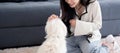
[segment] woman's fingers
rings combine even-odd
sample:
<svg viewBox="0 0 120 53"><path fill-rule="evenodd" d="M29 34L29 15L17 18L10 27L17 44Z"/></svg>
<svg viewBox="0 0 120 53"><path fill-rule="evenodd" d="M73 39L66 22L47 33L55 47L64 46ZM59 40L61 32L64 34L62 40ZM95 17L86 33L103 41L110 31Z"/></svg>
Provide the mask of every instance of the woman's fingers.
<svg viewBox="0 0 120 53"><path fill-rule="evenodd" d="M53 19L54 18L58 18L58 16L54 14L52 14Z"/></svg>
<svg viewBox="0 0 120 53"><path fill-rule="evenodd" d="M54 14L52 14L49 18L48 16L48 21L50 21L56 18L58 18L58 16Z"/></svg>
<svg viewBox="0 0 120 53"><path fill-rule="evenodd" d="M75 27L76 23L76 20L75 19L71 19L69 22L72 27Z"/></svg>
<svg viewBox="0 0 120 53"><path fill-rule="evenodd" d="M103 46L107 46L110 50L112 50L114 45L113 44L115 43L103 42L102 43Z"/></svg>

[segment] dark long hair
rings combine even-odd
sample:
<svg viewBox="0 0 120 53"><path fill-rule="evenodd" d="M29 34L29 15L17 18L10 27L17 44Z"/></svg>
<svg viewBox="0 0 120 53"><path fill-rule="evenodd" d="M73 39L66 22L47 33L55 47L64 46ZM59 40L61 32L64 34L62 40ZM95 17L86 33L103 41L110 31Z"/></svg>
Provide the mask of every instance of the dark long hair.
<svg viewBox="0 0 120 53"><path fill-rule="evenodd" d="M62 16L61 16L63 21L67 27L68 33L71 34L70 27L69 19L70 21L70 19L74 19L76 14L75 9L70 7L69 4L66 3L65 0L60 0L60 4L62 12ZM87 10L87 6L91 3L93 3L89 1L91 0L80 0L80 2L79 3L85 7L86 12L80 15L79 19L81 19L82 16L88 12Z"/></svg>

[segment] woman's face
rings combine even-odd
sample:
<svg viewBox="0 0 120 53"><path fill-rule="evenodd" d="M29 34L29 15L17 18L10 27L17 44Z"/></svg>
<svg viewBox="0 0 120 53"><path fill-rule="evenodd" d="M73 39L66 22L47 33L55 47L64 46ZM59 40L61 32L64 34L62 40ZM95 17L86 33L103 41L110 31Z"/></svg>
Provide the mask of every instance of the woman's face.
<svg viewBox="0 0 120 53"><path fill-rule="evenodd" d="M75 8L77 4L78 4L80 0L65 0L66 4L67 2L71 8Z"/></svg>

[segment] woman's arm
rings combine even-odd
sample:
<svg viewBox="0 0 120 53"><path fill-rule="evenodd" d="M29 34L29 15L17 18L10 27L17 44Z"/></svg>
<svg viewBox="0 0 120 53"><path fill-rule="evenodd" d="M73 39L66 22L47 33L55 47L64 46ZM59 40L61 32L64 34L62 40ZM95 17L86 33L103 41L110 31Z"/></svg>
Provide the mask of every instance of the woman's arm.
<svg viewBox="0 0 120 53"><path fill-rule="evenodd" d="M92 22L88 22L79 20L76 20L75 31L74 30L75 35L83 35L91 33L96 30L97 30L101 29L102 25L102 21L101 10L99 3L96 1L94 2L97 2L93 4L94 6L92 8L92 18L93 18Z"/></svg>

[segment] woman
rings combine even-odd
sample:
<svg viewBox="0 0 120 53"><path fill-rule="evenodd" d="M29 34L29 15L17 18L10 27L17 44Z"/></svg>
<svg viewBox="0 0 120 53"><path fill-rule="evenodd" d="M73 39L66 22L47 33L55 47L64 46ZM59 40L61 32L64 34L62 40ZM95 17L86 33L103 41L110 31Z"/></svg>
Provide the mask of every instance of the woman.
<svg viewBox="0 0 120 53"><path fill-rule="evenodd" d="M97 0L60 0L61 10L61 14L60 16L63 21L67 27L68 32L68 36L66 40L67 42L67 53L108 53L107 50L107 48L106 47L102 47L100 43L101 38L101 34L99 30L101 29L102 25L102 19L100 6ZM51 20L58 17L57 15L51 15L48 20Z"/></svg>

